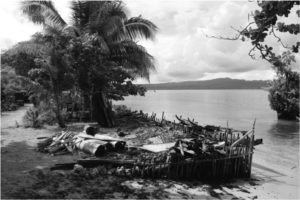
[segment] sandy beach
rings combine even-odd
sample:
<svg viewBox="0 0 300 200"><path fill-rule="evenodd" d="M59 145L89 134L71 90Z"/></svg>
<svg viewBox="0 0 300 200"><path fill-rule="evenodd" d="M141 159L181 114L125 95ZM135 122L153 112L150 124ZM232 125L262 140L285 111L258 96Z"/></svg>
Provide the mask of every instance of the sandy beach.
<svg viewBox="0 0 300 200"><path fill-rule="evenodd" d="M22 117L29 105L28 105L16 111L2 113L1 122L2 122L1 133L1 196L3 198L88 198L96 194L94 197L105 198L180 198L213 199L217 198L234 199L299 199L299 164L287 170L285 163L279 163L273 166L266 166L260 156L255 156L257 154L261 154L259 146L255 151L253 167L251 179L237 180L233 180L229 182L214 182L208 183L194 182L180 182L165 180L159 180L139 179L110 176L84 177L77 176L68 171L49 171L49 167L57 163L75 162L77 155L52 156L36 152L35 148L38 141L37 137L50 136L61 130L53 126L48 126L42 129L22 128Z"/></svg>

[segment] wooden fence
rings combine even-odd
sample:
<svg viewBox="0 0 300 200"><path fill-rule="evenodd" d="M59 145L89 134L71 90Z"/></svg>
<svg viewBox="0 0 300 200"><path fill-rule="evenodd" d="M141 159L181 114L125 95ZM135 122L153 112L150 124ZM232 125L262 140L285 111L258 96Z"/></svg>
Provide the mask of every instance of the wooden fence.
<svg viewBox="0 0 300 200"><path fill-rule="evenodd" d="M252 129L247 132L245 131L234 130L227 127L219 127L219 131L215 131L213 134L214 138L220 141L225 141L225 145L224 149L227 155L222 158L212 158L208 159L190 158L183 160L178 158L178 161L157 163L154 159L145 160L141 163L134 163L129 173L143 177L160 178L183 179L208 179L219 178L224 179L233 178L250 177L251 173L254 139L255 120ZM193 119L190 124L175 123L175 121L171 122L164 119L164 113L162 113L162 119L157 118L155 112L151 115L145 114L141 111L140 112L141 117L153 121L159 125L167 125L171 127L175 130L179 130L192 136L198 135L199 131L196 126L195 122L193 126ZM138 167L139 170L134 170Z"/></svg>

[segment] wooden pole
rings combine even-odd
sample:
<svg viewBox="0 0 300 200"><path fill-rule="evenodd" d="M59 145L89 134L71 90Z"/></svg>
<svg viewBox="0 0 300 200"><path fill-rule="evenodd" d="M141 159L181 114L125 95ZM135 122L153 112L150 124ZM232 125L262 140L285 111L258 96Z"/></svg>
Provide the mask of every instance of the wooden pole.
<svg viewBox="0 0 300 200"><path fill-rule="evenodd" d="M256 119L255 117L252 129L253 132L251 137L250 144L250 149L249 164L249 172L248 177L252 176L251 175L252 161L253 151L254 137L255 129Z"/></svg>
<svg viewBox="0 0 300 200"><path fill-rule="evenodd" d="M164 112L162 112L162 113L161 126L163 124L164 116Z"/></svg>

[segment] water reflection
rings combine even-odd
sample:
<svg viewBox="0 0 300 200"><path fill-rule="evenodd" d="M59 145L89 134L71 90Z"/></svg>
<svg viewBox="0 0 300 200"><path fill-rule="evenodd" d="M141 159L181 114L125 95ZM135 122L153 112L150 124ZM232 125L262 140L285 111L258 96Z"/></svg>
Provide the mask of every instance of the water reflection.
<svg viewBox="0 0 300 200"><path fill-rule="evenodd" d="M299 122L293 121L279 120L273 123L268 131L269 134L272 134L270 135L279 139L285 138L286 139L294 139L299 138Z"/></svg>

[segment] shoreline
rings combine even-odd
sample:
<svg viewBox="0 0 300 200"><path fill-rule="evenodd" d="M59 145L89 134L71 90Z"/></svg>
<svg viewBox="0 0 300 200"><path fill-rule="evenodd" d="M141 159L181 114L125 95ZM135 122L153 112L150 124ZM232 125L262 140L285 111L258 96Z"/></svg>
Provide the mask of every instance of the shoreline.
<svg viewBox="0 0 300 200"><path fill-rule="evenodd" d="M77 198L75 197L86 198L91 197L92 193L99 192L97 197L110 198L202 198L214 199L217 198L242 198L246 199L265 198L281 198L288 193L292 196L284 196L296 199L300 194L293 190L287 185L278 184L278 181L282 182L285 177L280 177L272 172L266 173L267 170L253 166L252 176L251 179L243 179L233 180L229 182L217 182L207 183L196 181L189 181L154 180L135 178L129 178L110 176L104 176L96 178L84 177L84 186L81 181L76 179L71 172L51 172L47 169L58 162L70 162L76 159L76 155L52 156L34 151L37 141L37 137L53 135L61 130L52 126L48 126L43 129L15 128L12 118L20 121L22 113L28 108L23 106L21 109L7 113L5 111L1 118L2 124L1 130L2 174L2 198L21 198L25 196L28 198L62 197ZM64 187L55 197L52 193L60 188L55 187L57 184L62 185L68 185L71 187ZM285 190L284 194L275 193L277 188L273 185L279 185ZM115 131L118 127L110 129L102 128L100 130L107 133ZM77 184L82 186L75 186L79 192L74 191L71 186ZM99 187L94 189L88 188L96 184ZM46 181L50 181L49 185L43 185ZM113 187L116 183L120 184L120 187ZM99 182L99 178L102 180L107 179L107 181ZM140 126L134 127L141 130ZM82 122L79 126L84 126Z"/></svg>

